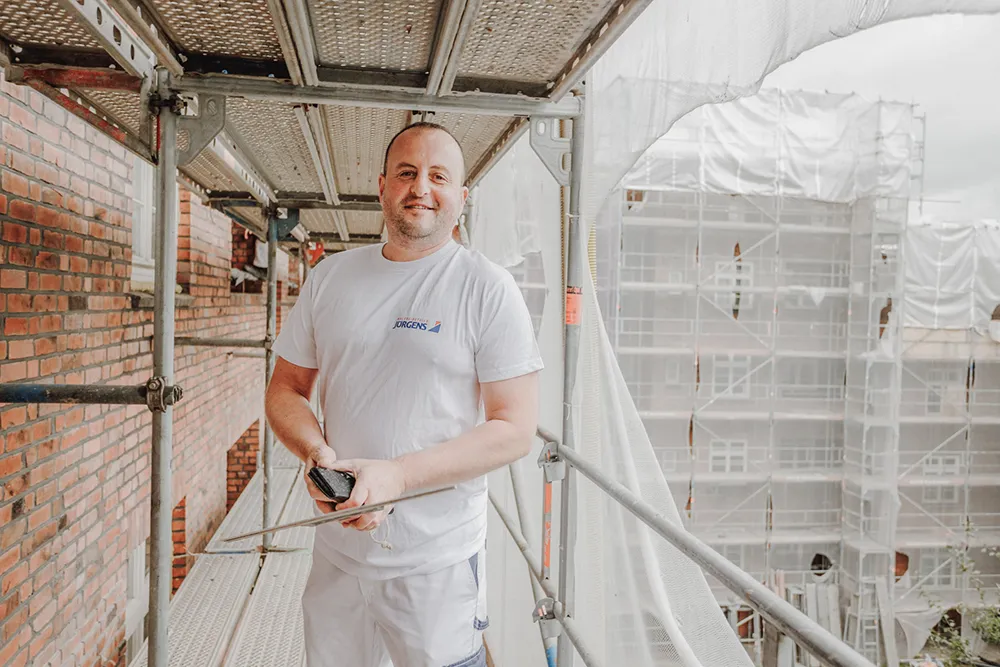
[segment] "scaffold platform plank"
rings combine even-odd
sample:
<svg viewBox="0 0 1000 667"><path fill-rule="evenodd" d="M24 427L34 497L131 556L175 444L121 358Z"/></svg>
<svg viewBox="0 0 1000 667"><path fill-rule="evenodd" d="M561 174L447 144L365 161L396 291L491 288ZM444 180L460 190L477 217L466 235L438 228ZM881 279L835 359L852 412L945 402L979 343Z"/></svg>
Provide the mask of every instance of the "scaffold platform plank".
<svg viewBox="0 0 1000 667"><path fill-rule="evenodd" d="M262 538L258 536L234 542L223 542L226 538L262 529L262 506L263 478L262 473L258 470L240 496L206 547L205 553L228 553L251 552L260 546ZM297 469L284 469L274 468L273 473L273 493L272 498L275 520L280 517L293 483L299 474Z"/></svg>
<svg viewBox="0 0 1000 667"><path fill-rule="evenodd" d="M276 469L283 468L298 468L303 464L293 453L280 443L276 442L274 447L272 467Z"/></svg>
<svg viewBox="0 0 1000 667"><path fill-rule="evenodd" d="M313 517L315 504L309 494L302 476L300 474L293 484L289 498L280 520L282 524L295 522ZM311 552L313 546L315 527L303 526L275 532L273 542L274 548L285 549L300 549Z"/></svg>
<svg viewBox="0 0 1000 667"><path fill-rule="evenodd" d="M233 555L200 555L170 604L170 621L168 629L169 667L190 667L194 665L217 665L221 662L245 607L247 599L259 571L260 557L256 554ZM129 667L146 667L148 646L147 642Z"/></svg>
<svg viewBox="0 0 1000 667"><path fill-rule="evenodd" d="M299 667L305 664L302 611L300 600L311 568L311 555L307 553L269 553L266 558L244 614L227 656L226 667Z"/></svg>

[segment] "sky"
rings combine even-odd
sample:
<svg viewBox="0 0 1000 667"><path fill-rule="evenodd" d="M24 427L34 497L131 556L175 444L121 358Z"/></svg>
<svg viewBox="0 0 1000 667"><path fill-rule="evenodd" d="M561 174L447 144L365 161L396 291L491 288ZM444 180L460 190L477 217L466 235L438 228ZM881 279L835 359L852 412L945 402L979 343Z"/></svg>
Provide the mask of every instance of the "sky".
<svg viewBox="0 0 1000 667"><path fill-rule="evenodd" d="M955 219L1000 218L1000 16L943 15L888 23L820 46L783 65L765 79L763 86L857 94L872 98L917 103L917 113L926 114L926 159L924 185L925 213Z"/></svg>

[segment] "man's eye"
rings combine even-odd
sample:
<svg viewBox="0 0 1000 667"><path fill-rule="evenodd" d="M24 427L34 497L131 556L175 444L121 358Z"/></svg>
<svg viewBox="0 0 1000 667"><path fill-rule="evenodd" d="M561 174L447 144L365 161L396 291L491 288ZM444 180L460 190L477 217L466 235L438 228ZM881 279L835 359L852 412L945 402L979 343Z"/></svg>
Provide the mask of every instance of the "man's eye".
<svg viewBox="0 0 1000 667"><path fill-rule="evenodd" d="M442 174L435 174L434 179L440 182L446 182L447 178Z"/></svg>

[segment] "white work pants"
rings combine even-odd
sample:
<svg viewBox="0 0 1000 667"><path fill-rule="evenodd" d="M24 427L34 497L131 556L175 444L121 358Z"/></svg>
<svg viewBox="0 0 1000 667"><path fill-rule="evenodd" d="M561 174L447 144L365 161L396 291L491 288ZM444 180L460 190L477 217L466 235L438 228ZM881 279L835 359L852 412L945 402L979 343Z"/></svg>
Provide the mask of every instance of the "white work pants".
<svg viewBox="0 0 1000 667"><path fill-rule="evenodd" d="M386 580L366 580L346 574L317 552L313 551L313 564L302 599L307 667L475 667L486 667L482 634L487 625L485 553L483 549L470 559L431 574L407 576Z"/></svg>

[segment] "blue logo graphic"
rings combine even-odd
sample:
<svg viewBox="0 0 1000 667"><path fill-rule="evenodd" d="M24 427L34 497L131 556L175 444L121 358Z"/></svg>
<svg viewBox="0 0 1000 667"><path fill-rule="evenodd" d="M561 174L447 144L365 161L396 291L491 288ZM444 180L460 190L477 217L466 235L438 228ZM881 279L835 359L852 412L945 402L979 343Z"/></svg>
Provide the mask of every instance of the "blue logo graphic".
<svg viewBox="0 0 1000 667"><path fill-rule="evenodd" d="M436 321L432 326L428 320L404 317L399 317L395 323L392 329L412 329L421 331L425 331L429 333L440 333L441 321Z"/></svg>

